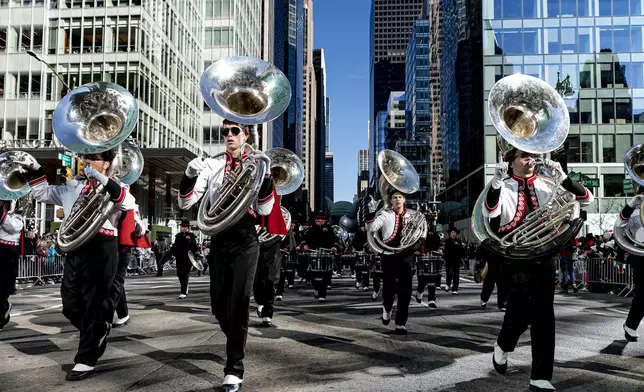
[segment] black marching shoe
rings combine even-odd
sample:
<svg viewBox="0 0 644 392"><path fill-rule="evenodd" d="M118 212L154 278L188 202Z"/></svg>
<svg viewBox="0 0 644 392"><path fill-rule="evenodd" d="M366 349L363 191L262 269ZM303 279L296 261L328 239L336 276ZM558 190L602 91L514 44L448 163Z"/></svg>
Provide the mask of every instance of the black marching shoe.
<svg viewBox="0 0 644 392"><path fill-rule="evenodd" d="M637 342L638 340L638 336L636 331L632 329L628 328L625 324L623 326L625 337L626 340L630 342Z"/></svg>
<svg viewBox="0 0 644 392"><path fill-rule="evenodd" d="M94 373L94 367L81 364L76 364L72 370L65 377L66 381L79 381L85 379Z"/></svg>
<svg viewBox="0 0 644 392"><path fill-rule="evenodd" d="M216 391L223 392L236 392L241 390L243 380L235 376L231 375L226 375L223 382L222 386L216 389Z"/></svg>
<svg viewBox="0 0 644 392"><path fill-rule="evenodd" d="M0 330L9 323L10 319L10 313L12 309L12 305L10 302L7 310L3 316L2 314L2 319L0 319Z"/></svg>
<svg viewBox="0 0 644 392"><path fill-rule="evenodd" d="M391 320L391 316L392 312L387 312L383 305L383 313L381 317L382 324L386 326L387 324L388 326Z"/></svg>
<svg viewBox="0 0 644 392"><path fill-rule="evenodd" d="M507 364L507 353L503 352L503 350L499 347L497 342L495 340L494 346L494 350L492 360L493 358L493 363L494 369L498 372L496 373L502 374L502 375L506 373L508 365ZM505 362L501 364L497 363L497 362L495 358L495 353L498 353L502 360L506 361Z"/></svg>
<svg viewBox="0 0 644 392"><path fill-rule="evenodd" d="M547 380L530 380L530 384L529 389L532 392L554 392L555 390L554 386Z"/></svg>

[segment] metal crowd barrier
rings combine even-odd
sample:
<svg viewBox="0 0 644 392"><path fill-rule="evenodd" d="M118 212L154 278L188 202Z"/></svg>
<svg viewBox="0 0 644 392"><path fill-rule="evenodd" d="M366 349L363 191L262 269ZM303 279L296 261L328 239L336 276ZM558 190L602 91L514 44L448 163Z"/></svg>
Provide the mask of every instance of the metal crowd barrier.
<svg viewBox="0 0 644 392"><path fill-rule="evenodd" d="M621 263L611 257L606 258L600 257L586 258L584 264L584 282L589 291L594 292L604 292L613 291L619 296L626 296L630 295L634 288L634 276L632 268L629 264Z"/></svg>
<svg viewBox="0 0 644 392"><path fill-rule="evenodd" d="M48 279L56 281L62 279L65 256L60 255L52 256L24 255L26 256L20 256L18 264L17 281L21 283L33 282L34 285L44 285Z"/></svg>

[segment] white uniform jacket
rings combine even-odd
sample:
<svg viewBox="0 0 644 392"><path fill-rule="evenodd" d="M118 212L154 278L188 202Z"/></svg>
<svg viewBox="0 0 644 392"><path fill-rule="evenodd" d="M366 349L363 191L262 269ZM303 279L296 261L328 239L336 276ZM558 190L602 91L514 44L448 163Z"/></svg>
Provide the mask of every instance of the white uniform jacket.
<svg viewBox="0 0 644 392"><path fill-rule="evenodd" d="M20 245L20 241L21 233L23 229L23 219L21 215L14 213L9 214L5 210L0 217L0 245L16 246Z"/></svg>
<svg viewBox="0 0 644 392"><path fill-rule="evenodd" d="M184 194L179 193L178 200L178 204L180 208L185 210L189 209L200 201L207 189L209 189L210 203L214 204L220 196L220 189L224 178L224 174L231 170L233 161L230 155L227 153L216 158L210 158L205 160L207 167L200 173L192 190ZM251 216L256 217L256 211L259 215L268 216L273 208L274 200L272 191L269 196L255 201L248 212Z"/></svg>
<svg viewBox="0 0 644 392"><path fill-rule="evenodd" d="M41 177L30 181L30 185L35 199L40 202L55 205L62 205L65 216L69 216L72 208L81 194L88 194L92 188L89 180L68 180L65 185L49 185L45 176ZM118 225L122 211L132 210L135 206L135 199L129 192L129 187L120 183L121 187L121 192L118 199L111 199L116 204L98 233L105 236L118 236ZM96 180L93 180L96 185Z"/></svg>
<svg viewBox="0 0 644 392"><path fill-rule="evenodd" d="M486 200L483 210L483 216L490 219L500 217L499 233L508 232L512 230L521 224L527 214L533 210L526 211L526 207L528 202L536 209L550 200L553 190L548 184L535 175L530 178L522 178L513 176L504 179L497 205L489 206ZM594 199L592 193L585 187L585 196L576 196L582 208L591 203ZM526 200L526 186L531 200Z"/></svg>
<svg viewBox="0 0 644 392"><path fill-rule="evenodd" d="M373 232L381 231L382 239L385 244L394 240L399 231L404 227L405 221L411 216L406 209L403 210L401 222L403 226L399 226L399 215L391 209L386 209L379 212L373 219L366 222L366 230Z"/></svg>

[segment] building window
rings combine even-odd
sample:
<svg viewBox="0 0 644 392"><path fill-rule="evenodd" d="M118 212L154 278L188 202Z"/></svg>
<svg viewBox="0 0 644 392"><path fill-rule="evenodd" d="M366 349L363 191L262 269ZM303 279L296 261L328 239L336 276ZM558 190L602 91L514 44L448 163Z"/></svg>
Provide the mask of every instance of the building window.
<svg viewBox="0 0 644 392"><path fill-rule="evenodd" d="M601 135L602 141L602 156L603 162L616 162L615 136L616 135Z"/></svg>
<svg viewBox="0 0 644 392"><path fill-rule="evenodd" d="M603 174L604 190L604 197L614 197L623 195L623 184L624 174Z"/></svg>

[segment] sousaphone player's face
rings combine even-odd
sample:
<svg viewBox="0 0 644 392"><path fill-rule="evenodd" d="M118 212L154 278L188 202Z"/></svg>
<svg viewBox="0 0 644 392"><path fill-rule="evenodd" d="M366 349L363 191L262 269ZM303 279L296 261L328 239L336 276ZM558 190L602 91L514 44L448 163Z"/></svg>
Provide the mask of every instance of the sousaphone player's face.
<svg viewBox="0 0 644 392"><path fill-rule="evenodd" d="M510 162L510 166L513 170L513 174L519 177L529 177L533 175L535 170L536 162L536 155L521 150L517 150L514 160Z"/></svg>

